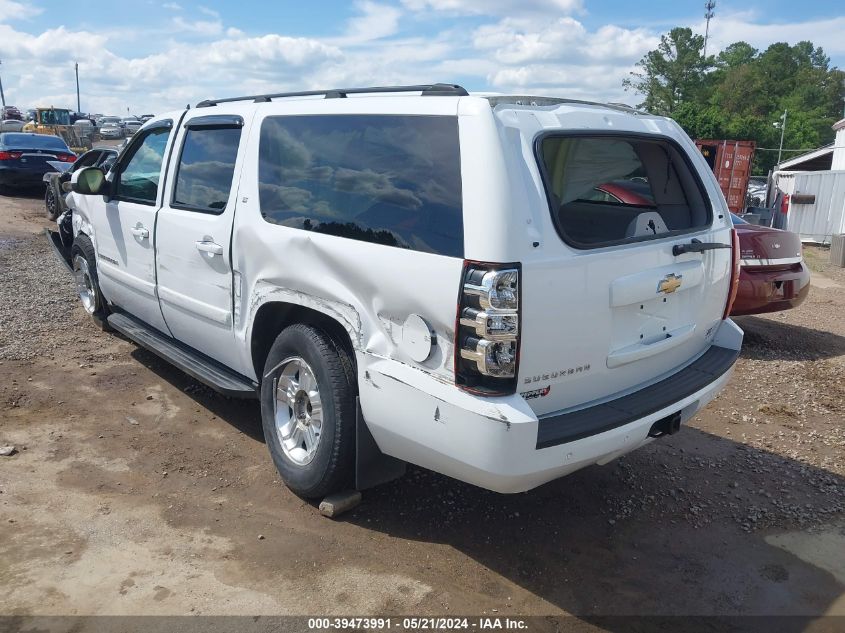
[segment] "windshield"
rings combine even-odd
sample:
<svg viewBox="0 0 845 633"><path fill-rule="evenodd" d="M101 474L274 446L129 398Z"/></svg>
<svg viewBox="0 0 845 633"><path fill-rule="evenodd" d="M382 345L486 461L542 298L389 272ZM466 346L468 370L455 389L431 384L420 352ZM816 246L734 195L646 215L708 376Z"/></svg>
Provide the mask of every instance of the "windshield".
<svg viewBox="0 0 845 633"><path fill-rule="evenodd" d="M50 110L45 110L41 112L41 123L49 125L70 125L70 115L68 110L60 110L52 109Z"/></svg>
<svg viewBox="0 0 845 633"><path fill-rule="evenodd" d="M119 124L120 120L116 118L103 118L101 122L102 125L112 125Z"/></svg>
<svg viewBox="0 0 845 633"><path fill-rule="evenodd" d="M70 151L64 141L58 137L45 134L28 134L6 133L0 136L0 144L10 147L18 148L22 149L27 148L60 150L68 152Z"/></svg>

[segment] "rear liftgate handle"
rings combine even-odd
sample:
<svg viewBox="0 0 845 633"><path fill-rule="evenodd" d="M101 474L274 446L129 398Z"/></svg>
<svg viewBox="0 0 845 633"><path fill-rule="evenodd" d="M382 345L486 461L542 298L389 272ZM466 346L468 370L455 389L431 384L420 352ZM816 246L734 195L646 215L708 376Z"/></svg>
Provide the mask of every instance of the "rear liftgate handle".
<svg viewBox="0 0 845 633"><path fill-rule="evenodd" d="M729 249L733 247L729 244L725 244L716 242L712 243L704 243L694 237L689 244L678 244L674 245L672 251L674 256L678 256L687 253L695 252L700 253L708 250L725 249Z"/></svg>

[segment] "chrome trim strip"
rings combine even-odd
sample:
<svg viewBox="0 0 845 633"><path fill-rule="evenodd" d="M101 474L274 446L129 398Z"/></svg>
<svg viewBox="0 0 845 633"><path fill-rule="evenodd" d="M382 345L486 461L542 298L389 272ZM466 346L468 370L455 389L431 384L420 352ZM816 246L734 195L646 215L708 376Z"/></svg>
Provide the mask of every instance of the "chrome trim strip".
<svg viewBox="0 0 845 633"><path fill-rule="evenodd" d="M740 266L771 266L790 265L800 263L803 261L803 257L799 256L795 257L772 259L740 259Z"/></svg>

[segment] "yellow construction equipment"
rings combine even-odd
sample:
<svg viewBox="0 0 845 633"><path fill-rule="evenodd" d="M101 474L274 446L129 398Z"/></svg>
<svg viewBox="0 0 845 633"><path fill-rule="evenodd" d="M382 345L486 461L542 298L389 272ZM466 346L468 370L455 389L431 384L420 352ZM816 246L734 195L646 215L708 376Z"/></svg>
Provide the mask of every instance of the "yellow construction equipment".
<svg viewBox="0 0 845 633"><path fill-rule="evenodd" d="M91 138L83 138L78 131L71 123L70 110L52 107L46 108L36 108L35 119L24 126L22 131L57 136L61 137L72 151L80 153L92 148Z"/></svg>

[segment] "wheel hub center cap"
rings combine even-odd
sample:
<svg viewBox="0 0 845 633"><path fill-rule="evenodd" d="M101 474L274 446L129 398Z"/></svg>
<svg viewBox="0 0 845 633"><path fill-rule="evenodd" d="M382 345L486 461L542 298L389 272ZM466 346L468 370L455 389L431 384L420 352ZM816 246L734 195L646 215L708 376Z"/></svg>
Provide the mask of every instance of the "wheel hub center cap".
<svg viewBox="0 0 845 633"><path fill-rule="evenodd" d="M293 408L295 416L299 422L305 426L310 425L310 400L307 394L303 391L299 391L296 395Z"/></svg>

